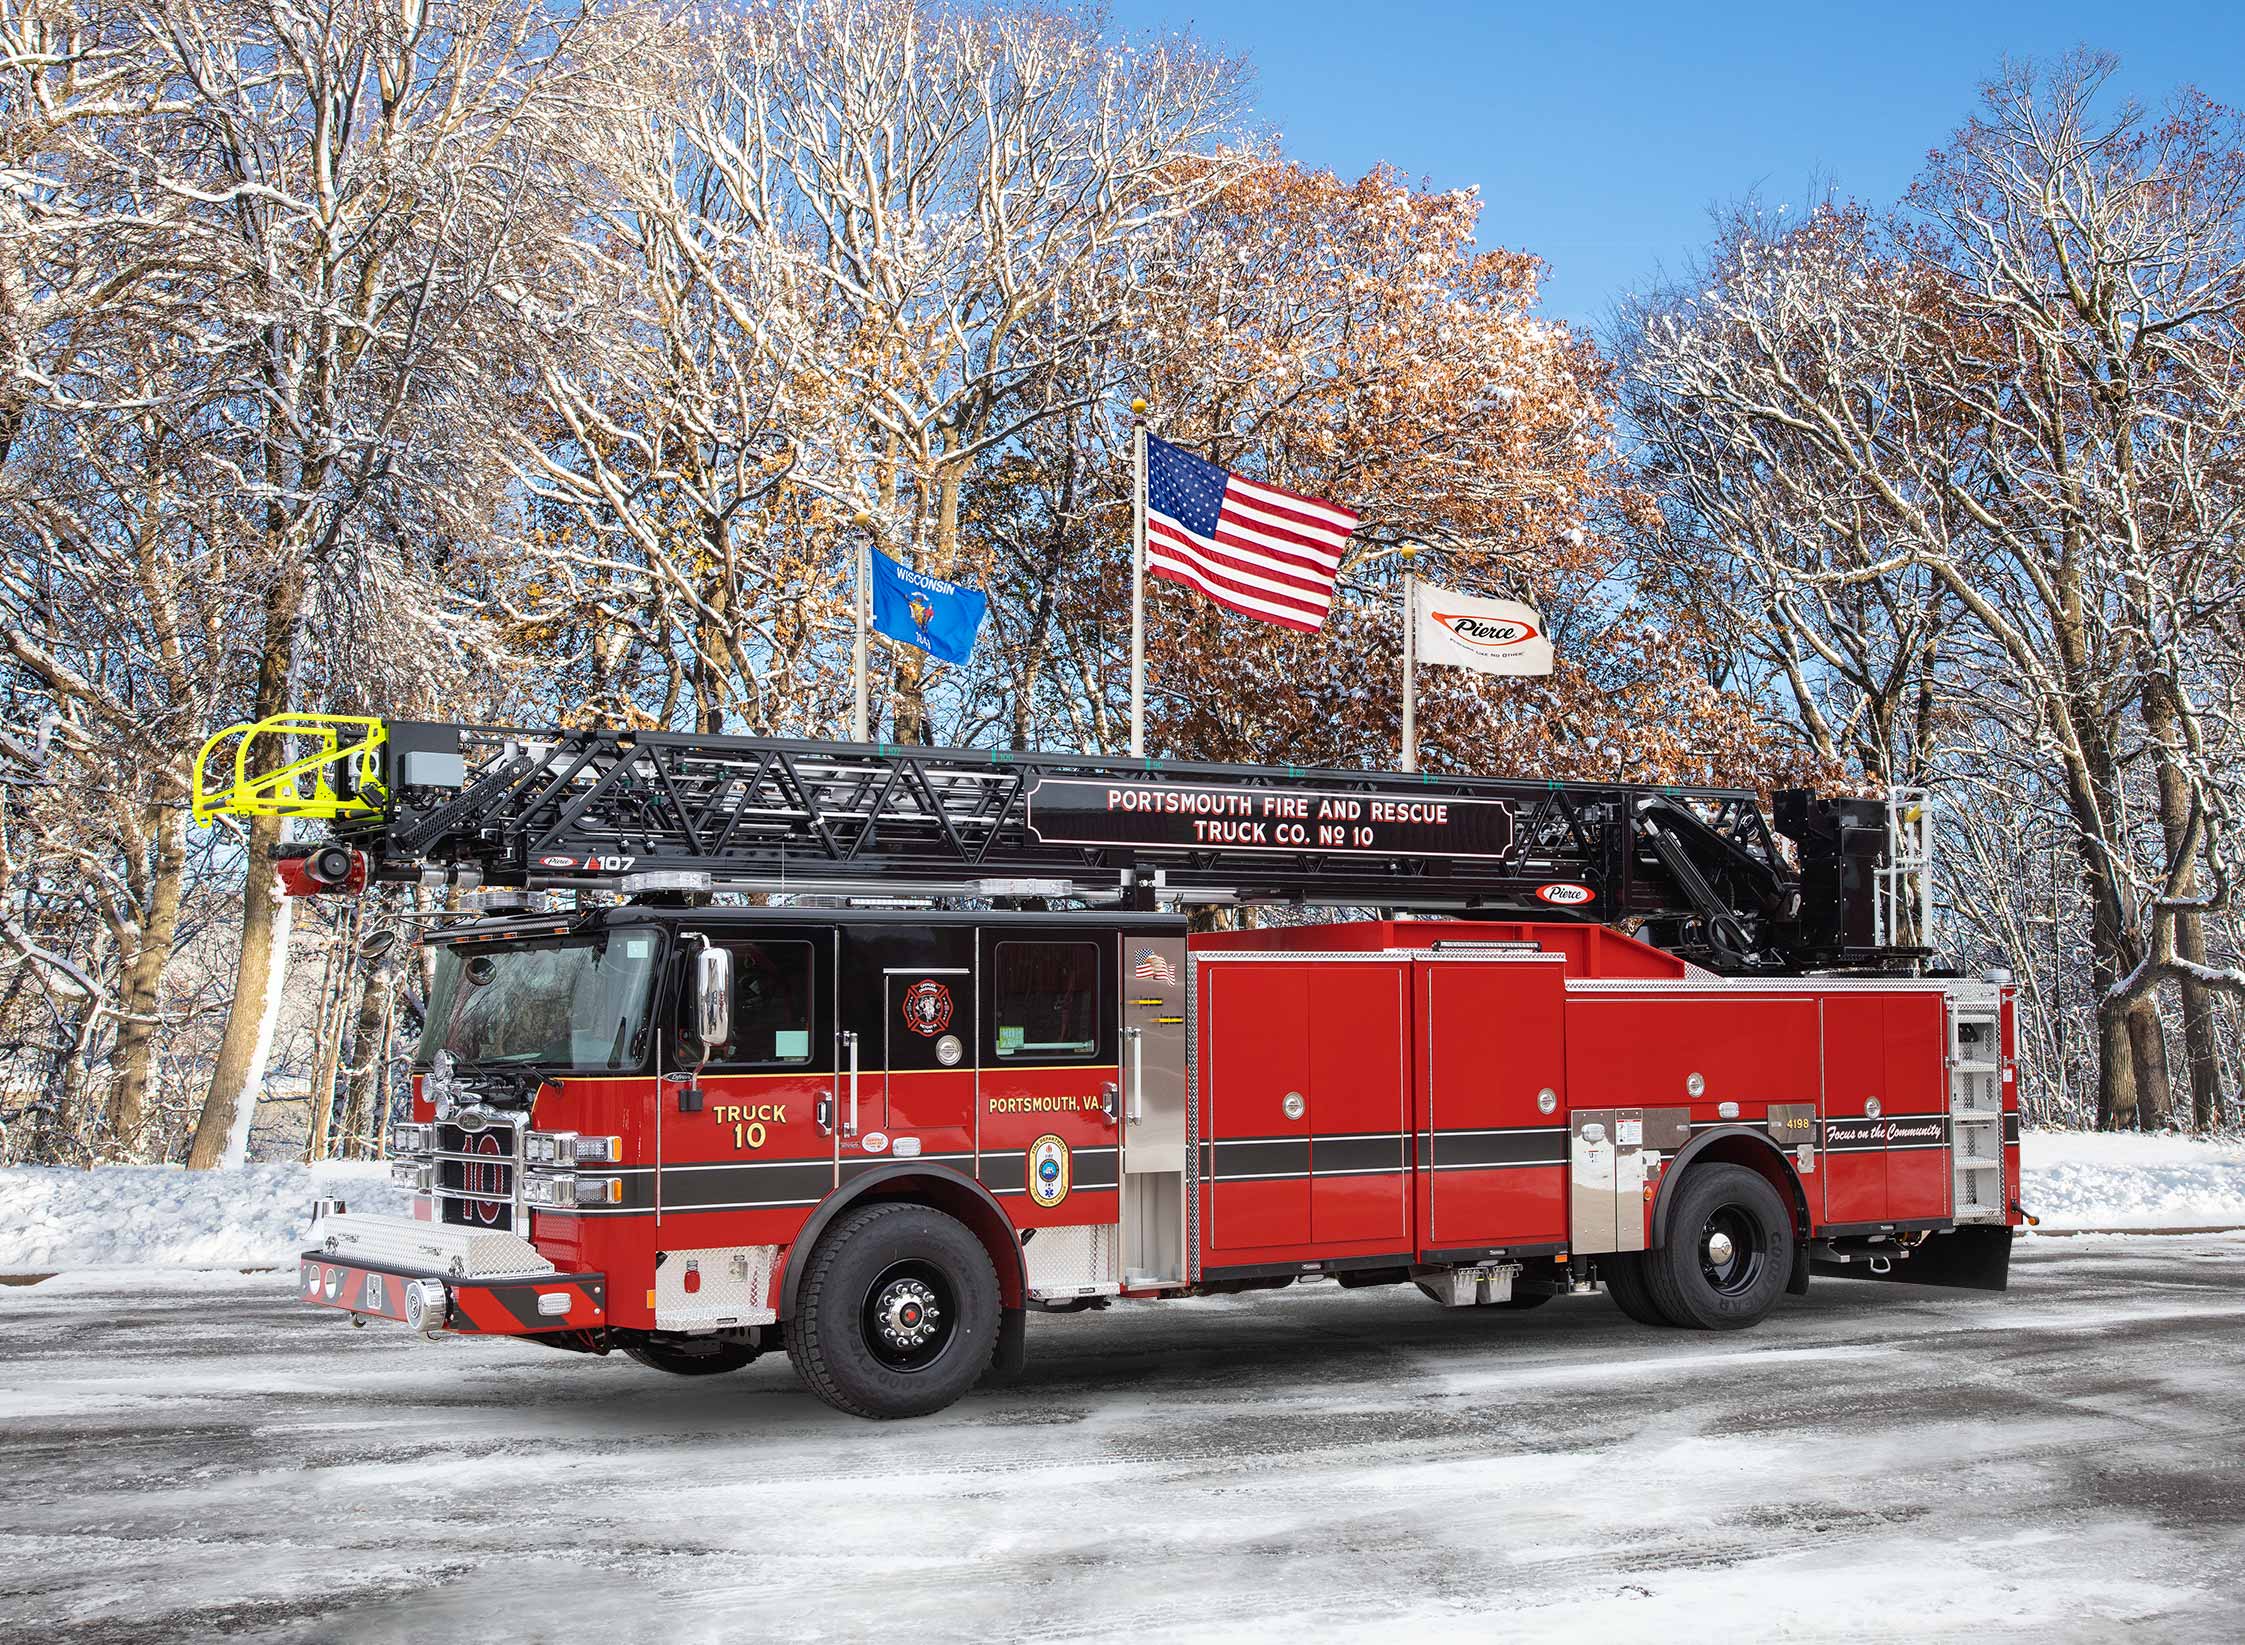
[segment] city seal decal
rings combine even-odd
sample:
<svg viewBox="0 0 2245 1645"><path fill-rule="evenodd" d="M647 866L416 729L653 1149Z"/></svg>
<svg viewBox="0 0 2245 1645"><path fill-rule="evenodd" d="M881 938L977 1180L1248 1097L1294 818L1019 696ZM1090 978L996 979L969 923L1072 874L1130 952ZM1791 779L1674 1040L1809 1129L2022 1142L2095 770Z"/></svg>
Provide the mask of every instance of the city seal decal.
<svg viewBox="0 0 2245 1645"><path fill-rule="evenodd" d="M1070 1151L1066 1142L1056 1134L1049 1133L1037 1138L1028 1151L1027 1189L1035 1204L1046 1209L1058 1207L1068 1196L1071 1185Z"/></svg>
<svg viewBox="0 0 2245 1645"><path fill-rule="evenodd" d="M905 993L902 1002L902 1014L908 1027L917 1034L931 1038L943 1033L950 1023L953 1012L952 998L946 986L930 978L915 982Z"/></svg>

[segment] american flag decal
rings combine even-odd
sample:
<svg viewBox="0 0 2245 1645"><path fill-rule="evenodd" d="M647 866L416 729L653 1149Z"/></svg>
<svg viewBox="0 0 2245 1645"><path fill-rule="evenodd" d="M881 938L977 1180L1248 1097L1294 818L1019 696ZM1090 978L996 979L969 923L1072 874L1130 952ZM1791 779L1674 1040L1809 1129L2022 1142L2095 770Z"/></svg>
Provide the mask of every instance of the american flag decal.
<svg viewBox="0 0 2245 1645"><path fill-rule="evenodd" d="M1225 608L1310 633L1320 629L1330 609L1341 558L1358 517L1352 510L1245 479L1150 435L1146 440L1146 569L1154 574L1190 585Z"/></svg>
<svg viewBox="0 0 2245 1645"><path fill-rule="evenodd" d="M1148 948L1139 950L1134 959L1133 976L1136 981L1156 980L1167 985L1174 985L1177 980L1177 971L1175 965L1155 950Z"/></svg>

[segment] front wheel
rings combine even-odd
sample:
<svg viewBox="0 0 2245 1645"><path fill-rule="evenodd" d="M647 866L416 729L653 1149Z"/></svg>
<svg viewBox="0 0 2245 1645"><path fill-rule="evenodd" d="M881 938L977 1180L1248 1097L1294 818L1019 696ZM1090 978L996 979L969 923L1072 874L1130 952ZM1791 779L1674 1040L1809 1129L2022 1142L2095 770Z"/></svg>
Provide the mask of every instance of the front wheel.
<svg viewBox="0 0 2245 1645"><path fill-rule="evenodd" d="M919 1204L883 1202L845 1215L812 1251L794 1315L784 1329L787 1349L801 1379L820 1399L849 1414L879 1419L926 1414L948 1406L969 1390L990 1367L1001 1311L995 1269L978 1238L954 1218Z"/></svg>
<svg viewBox="0 0 2245 1645"><path fill-rule="evenodd" d="M1790 1208L1764 1176L1743 1166L1715 1163L1691 1167L1669 1216L1667 1244L1643 1254L1643 1276L1651 1301L1673 1325L1706 1330L1737 1329L1759 1322L1783 1293L1791 1272L1796 1238Z"/></svg>

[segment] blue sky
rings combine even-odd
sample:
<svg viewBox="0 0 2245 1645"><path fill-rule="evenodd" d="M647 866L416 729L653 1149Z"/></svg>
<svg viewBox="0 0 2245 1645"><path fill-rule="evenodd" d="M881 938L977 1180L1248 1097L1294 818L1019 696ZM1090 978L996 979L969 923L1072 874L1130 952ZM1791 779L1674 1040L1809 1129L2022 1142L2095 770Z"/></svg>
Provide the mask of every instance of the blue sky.
<svg viewBox="0 0 2245 1645"><path fill-rule="evenodd" d="M2204 0L2049 1L1981 0L1654 5L1615 0L1593 7L1319 0L1115 0L1115 22L1130 33L1184 28L1254 59L1256 116L1298 159L1355 176L1383 159L1440 187L1478 184L1483 195L1482 241L1535 252L1552 266L1545 304L1553 315L1596 325L1619 299L1706 240L1709 205L1757 189L1772 203L1804 200L1818 177L1864 201L1891 201L1973 106L1977 88L2006 54L2044 57L2084 42L2121 55L2120 87L2150 104L2187 81L2225 102L2245 103L2245 5Z"/></svg>

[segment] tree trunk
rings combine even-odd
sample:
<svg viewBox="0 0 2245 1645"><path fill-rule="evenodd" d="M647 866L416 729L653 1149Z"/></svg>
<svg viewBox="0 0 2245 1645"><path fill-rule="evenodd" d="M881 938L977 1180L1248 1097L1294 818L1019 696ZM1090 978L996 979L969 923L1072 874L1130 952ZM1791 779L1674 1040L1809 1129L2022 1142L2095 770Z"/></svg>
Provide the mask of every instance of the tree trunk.
<svg viewBox="0 0 2245 1645"><path fill-rule="evenodd" d="M2195 863L2184 860L2189 850L2191 799L2189 782L2172 753L2180 730L2174 683L2162 673L2147 676L2143 701L2143 717L2151 745L2157 780L2159 813L2169 866L2181 863L2184 871L2177 883L2181 895L2188 897L2196 892ZM2201 984L2185 978L2180 988L2194 1125L2204 1131L2218 1124L2223 1104L2222 1077L2214 997ZM2185 962L2202 965L2207 961L2203 917L2189 911L2173 915L2175 952Z"/></svg>
<svg viewBox="0 0 2245 1645"><path fill-rule="evenodd" d="M235 1136L246 1138L263 1078L285 983L290 912L273 868L282 834L281 818L261 815L251 819L237 982L207 1095L190 1147L189 1169L209 1169L228 1162ZM260 721L289 708L297 630L305 589L303 569L293 564L280 573L266 596L255 708ZM275 769L275 750L253 750L249 769L259 773Z"/></svg>
<svg viewBox="0 0 2245 1645"><path fill-rule="evenodd" d="M2096 985L2100 997L2096 1015L2098 1054L2097 1126L2101 1130L2130 1129L2135 1125L2136 1095L2131 1041L2126 1010L2103 996L2108 983L2101 978Z"/></svg>
<svg viewBox="0 0 2245 1645"><path fill-rule="evenodd" d="M360 1138L377 1138L386 1128L386 1115L375 1112L378 1095L384 1088L387 1015L390 1009L396 978L396 964L387 956L376 961L367 974L361 994L354 1028L341 1140L346 1157Z"/></svg>
<svg viewBox="0 0 2245 1645"><path fill-rule="evenodd" d="M2181 986L2186 1055L2191 1083L2193 1128L2201 1132L2210 1132L2222 1124L2226 1108L2216 996L2197 982L2185 980ZM2176 952L2187 963L2203 966L2208 962L2203 923L2197 915L2184 915L2177 919Z"/></svg>
<svg viewBox="0 0 2245 1645"><path fill-rule="evenodd" d="M2138 1128L2148 1131L2162 1129L2171 1124L2172 1094L2164 1024L2155 994L2138 999L2128 1010L2127 1021L2136 1094L2135 1118Z"/></svg>
<svg viewBox="0 0 2245 1645"><path fill-rule="evenodd" d="M350 1005L352 987L360 982L356 921L347 915L336 930L330 964L323 969L321 1002L316 1016L306 1147L306 1163L318 1163L330 1156L329 1140L334 1127L335 1088L344 1047L344 1021L347 1011L356 1016L356 1008Z"/></svg>
<svg viewBox="0 0 2245 1645"><path fill-rule="evenodd" d="M125 975L120 1005L124 1015L113 1054L113 1076L110 1098L110 1130L130 1159L139 1156L157 1040L155 1019L161 1007L161 987L175 937L184 884L187 817L185 810L169 806L157 812L155 863L137 948Z"/></svg>
<svg viewBox="0 0 2245 1645"><path fill-rule="evenodd" d="M210 1169L235 1161L234 1137L246 1136L263 1081L285 983L291 909L273 867L281 826L279 818L259 817L252 820L237 982L208 1091L194 1134L187 1163L190 1169Z"/></svg>

